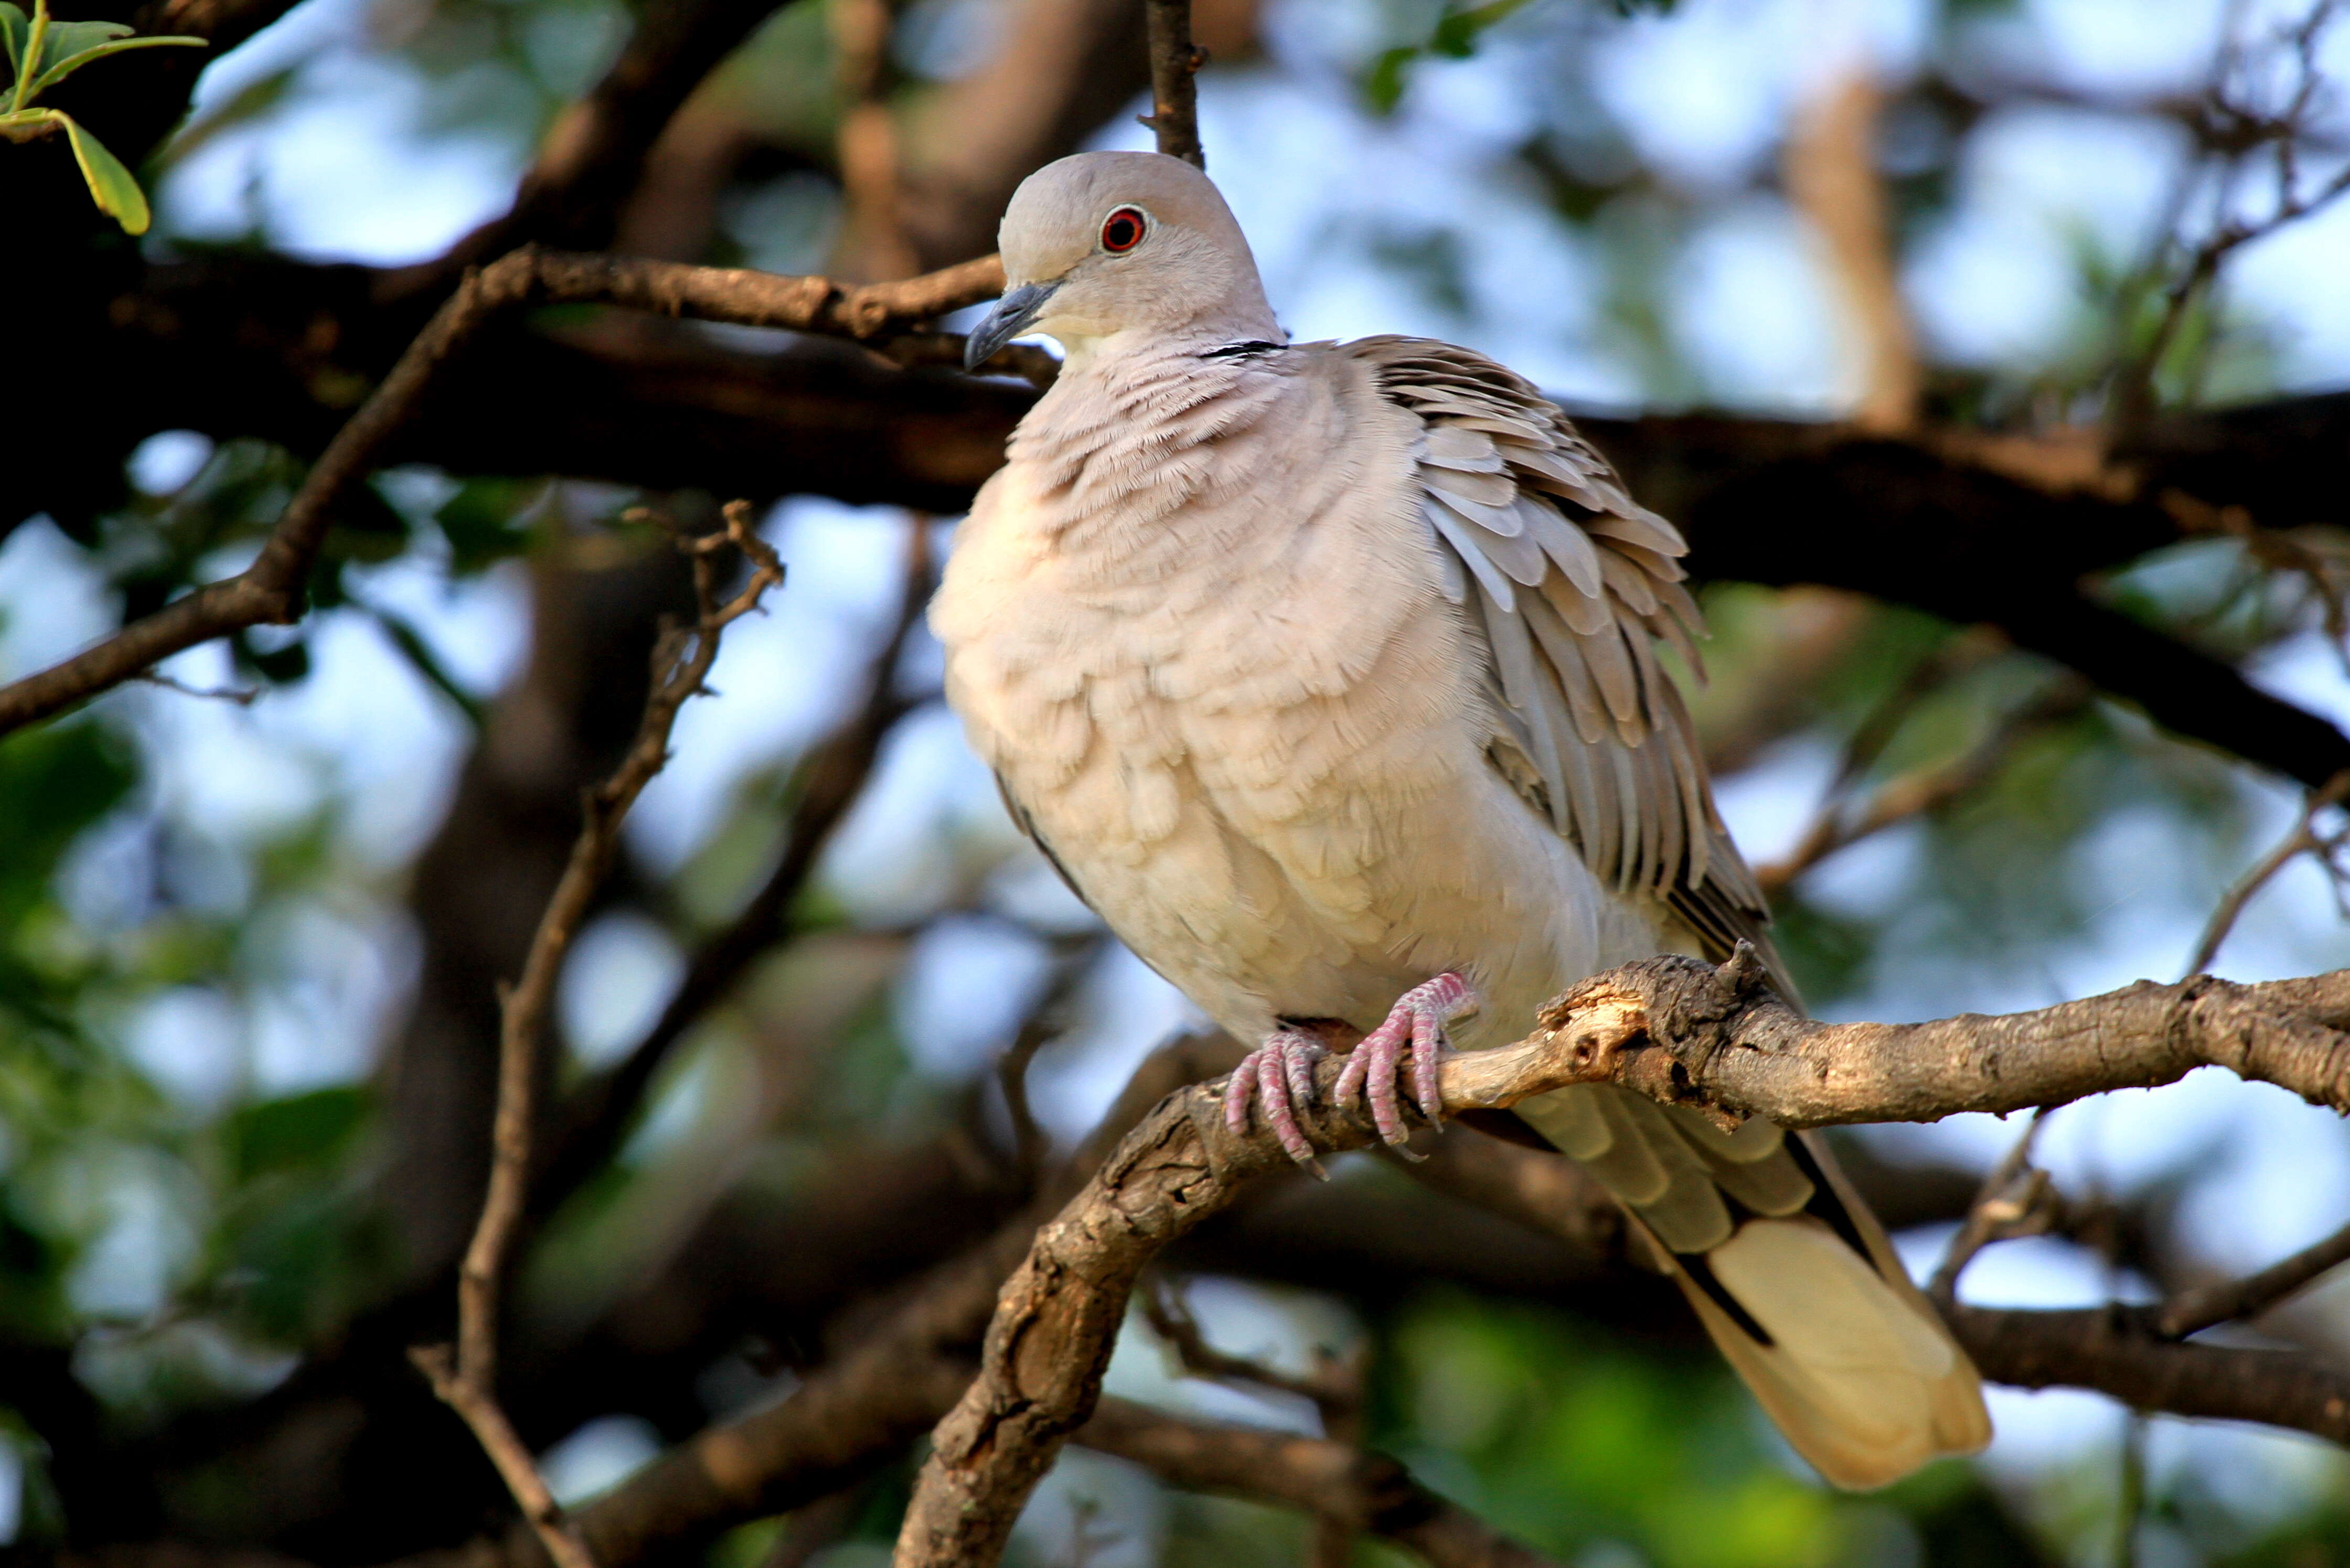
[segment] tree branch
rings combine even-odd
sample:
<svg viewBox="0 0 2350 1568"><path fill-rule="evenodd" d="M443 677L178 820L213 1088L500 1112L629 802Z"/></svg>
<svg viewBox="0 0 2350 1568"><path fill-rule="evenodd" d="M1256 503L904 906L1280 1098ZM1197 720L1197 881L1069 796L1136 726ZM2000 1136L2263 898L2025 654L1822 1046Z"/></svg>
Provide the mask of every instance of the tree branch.
<svg viewBox="0 0 2350 1568"><path fill-rule="evenodd" d="M412 417L436 375L489 321L511 308L536 305L603 303L667 315L805 331L871 341L1001 292L1002 268L993 256L903 282L847 288L821 277L797 277L525 248L467 277L315 464L254 564L232 578L208 585L65 662L0 689L0 735L108 689L188 647L258 623L291 623L302 613L305 583L338 502L376 465L393 435Z"/></svg>
<svg viewBox="0 0 2350 1568"><path fill-rule="evenodd" d="M1075 1436L1076 1443L1139 1464L1174 1487L1276 1502L1337 1522L1350 1533L1373 1532L1409 1548L1437 1568L1547 1568L1552 1560L1492 1528L1417 1482L1399 1461L1339 1442L1250 1428L1185 1419L1122 1398L1107 1397Z"/></svg>
<svg viewBox="0 0 2350 1568"><path fill-rule="evenodd" d="M653 146L693 89L777 8L778 0L658 0L645 8L632 36L608 71L585 98L567 108L550 130L509 211L462 238L444 256L394 274L385 292L390 299L431 290L463 270L531 243L582 249L600 248L612 241L622 207L642 179Z"/></svg>
<svg viewBox="0 0 2350 1568"><path fill-rule="evenodd" d="M558 1568L595 1568L594 1560L567 1522L498 1400L496 1366L501 1293L512 1248L524 1220L530 1177L546 1023L565 958L620 848L620 826L640 792L666 763L673 723L684 702L703 690L725 627L757 607L767 590L784 580L782 563L753 530L747 503L729 504L723 533L677 542L691 557L699 614L692 626L668 628L651 655L654 678L634 742L615 774L585 797L585 820L561 878L541 918L518 982L503 992L499 1076L490 1178L479 1220L459 1272L459 1336L453 1355L447 1345L421 1347L411 1354L439 1396L463 1417L495 1465ZM739 551L754 563L750 580L730 601L719 599L717 551Z"/></svg>
<svg viewBox="0 0 2350 1568"><path fill-rule="evenodd" d="M1856 58L1796 112L1783 157L1787 187L1827 248L1863 357L1862 389L1853 418L1857 427L1880 434L1908 430L1917 421L1920 379L1915 335L1900 289L1876 155L1877 130L1883 95L1866 64Z"/></svg>
<svg viewBox="0 0 2350 1568"><path fill-rule="evenodd" d="M1927 1121L1970 1110L1996 1113L2061 1105L2095 1093L2172 1083L2200 1065L2220 1065L2245 1078L2278 1084L2312 1102L2350 1111L2350 1038L2338 1031L2350 970L2301 981L2243 985L2200 975L2168 986L2146 981L2120 991L2035 1011L1999 1016L1966 1015L1916 1024L1825 1023L1802 1018L1770 992L1752 956L1743 950L1719 968L1670 954L1620 967L1582 982L1545 1006L1534 1033L1515 1046L1459 1057L1447 1065L1447 1099L1457 1069L1468 1092L1490 1094L1549 1058L1562 1082L1614 1082L1662 1101L1768 1116L1792 1128L1857 1122Z"/></svg>
<svg viewBox="0 0 2350 1568"><path fill-rule="evenodd" d="M1769 994L1749 950L1719 969L1676 956L1629 965L1586 981L1545 1008L1536 1033L1514 1046L1451 1056L1443 1063L1440 1093L1445 1112L1499 1109L1569 1083L1614 1082L1668 1102L1765 1114L1790 1126L1904 1119L2062 1102L2100 1090L2168 1082L2207 1061L2291 1087L2322 1103L2350 1106L2350 1043L2325 1026L2350 1003L2350 971L2270 989L2202 980L2172 988L2147 985L2033 1013L1902 1025L1810 1023ZM1265 1172L1288 1167L1269 1128L1238 1137L1222 1125L1220 1083L1170 1096L1128 1137L1083 1191L1038 1231L1028 1257L1003 1289L975 1381L936 1431L899 1537L896 1568L991 1568L1020 1510L1066 1438L1090 1417L1130 1290L1149 1261ZM2287 1399L2266 1417L2229 1393L2230 1354L2198 1346L2092 1344L2071 1314L1981 1319L1989 1375L2129 1388L2140 1406L2271 1419L2335 1437L2344 1425L2324 1395ZM1318 1153L1368 1147L1377 1134L1353 1113L1325 1110L1306 1130ZM1327 1107L1342 1059L1316 1064L1317 1103ZM2223 1360L2178 1357L2189 1348ZM2077 1376L2065 1357L2088 1356Z"/></svg>
<svg viewBox="0 0 2350 1568"><path fill-rule="evenodd" d="M796 770L795 795L781 853L772 874L731 922L699 948L659 1019L620 1062L574 1091L561 1110L561 1127L531 1194L530 1211L540 1218L550 1213L604 1165L622 1141L652 1080L687 1031L732 990L750 966L777 938L837 826L864 790L886 737L912 705L896 689L896 667L929 598L932 578L927 521L911 522L903 587L892 627L868 664L863 701L850 716L807 753Z"/></svg>
<svg viewBox="0 0 2350 1568"><path fill-rule="evenodd" d="M1781 586L1815 583L1918 607L1963 626L1987 622L2147 711L2158 722L2318 788L2350 762L2350 742L2326 722L2251 687L2230 665L2082 596L2075 580L2191 536L2194 516L2237 506L2271 529L2350 521L2337 459L2350 435L2350 392L2166 416L2110 458L2095 429L1994 436L1936 428L1902 441L1856 438L1846 426L1702 415L1579 420L1644 500L1680 524L1705 576ZM844 346L812 341L775 356L680 338L571 343L518 331L474 345L466 374L445 380L393 441L384 461L431 462L463 473L564 473L658 487L693 484L757 498L797 491L955 512L1001 461L1004 438L1034 394L1009 380L889 370ZM149 269L147 286L111 300L115 333L99 357L122 397L88 400L82 417L50 439L102 464L153 429L188 427L226 439L257 434L315 451L343 420L319 390L380 375L395 352L369 301L381 275L357 269L219 262ZM0 475L0 521L55 504L55 463Z"/></svg>
<svg viewBox="0 0 2350 1568"><path fill-rule="evenodd" d="M1197 127L1196 75L1206 57L1192 42L1190 0L1145 0L1154 109L1139 120L1155 133L1158 152L1183 159L1204 170L1205 161Z"/></svg>
<svg viewBox="0 0 2350 1568"><path fill-rule="evenodd" d="M2155 1330L2165 1337L2181 1339L2224 1322L2251 1319L2301 1290L2350 1257L2350 1225L2324 1239L2251 1275L2181 1291L2163 1303L2155 1319Z"/></svg>
<svg viewBox="0 0 2350 1568"><path fill-rule="evenodd" d="M2319 1358L2304 1353L2178 1343L2162 1337L2153 1322L2154 1309L2115 1306L2070 1310L1986 1309L1961 1304L1943 1309L1946 1318L1983 1376L1995 1382L2024 1387L2075 1386L2102 1391L2135 1409L2207 1418L2241 1420L2307 1432L2337 1444L2350 1444L2350 1377Z"/></svg>
<svg viewBox="0 0 2350 1568"><path fill-rule="evenodd" d="M2340 874L2334 857L2343 846L2345 832L2321 836L2314 824L2322 812L2342 805L2350 793L2350 772L2345 772L2311 793L2293 831L2229 888L2209 919L2187 969L2189 975L2207 971L2250 900L2294 858L2306 852L2317 857L2328 873L2338 879Z"/></svg>
<svg viewBox="0 0 2350 1568"><path fill-rule="evenodd" d="M1295 1169L1268 1128L1236 1136L1223 1124L1221 1080L1191 1085L1163 1099L1103 1162L1088 1184L1037 1232L1028 1256L1003 1288L986 1335L979 1376L937 1429L898 1539L896 1568L988 1568L997 1560L1022 1506L1068 1437L1091 1416L1128 1296L1142 1270L1162 1249L1234 1200L1256 1177ZM1502 1108L1568 1080L1567 1054L1520 1048L1453 1056L1444 1065L1441 1097L1446 1112ZM1379 1137L1367 1116L1326 1112L1307 1130L1319 1153L1373 1147ZM1327 1107L1344 1060L1330 1056L1316 1064L1317 1103Z"/></svg>

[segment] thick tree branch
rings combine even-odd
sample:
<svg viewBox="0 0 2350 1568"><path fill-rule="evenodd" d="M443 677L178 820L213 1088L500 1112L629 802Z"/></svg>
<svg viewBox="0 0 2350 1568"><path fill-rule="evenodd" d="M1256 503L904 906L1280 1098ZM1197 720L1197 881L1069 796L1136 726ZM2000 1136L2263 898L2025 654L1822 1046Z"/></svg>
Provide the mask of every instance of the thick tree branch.
<svg viewBox="0 0 2350 1568"><path fill-rule="evenodd" d="M1965 1111L2003 1112L2059 1105L2106 1090L2167 1085L2206 1064L2285 1087L2314 1103L2350 1111L2350 1038L2334 1025L2350 992L2350 970L2303 981L2242 985L2202 975L2168 986L2147 981L2096 997L2005 1016L1966 1015L1916 1024L1825 1023L1802 1018L1770 992L1751 956L1743 952L1718 968L1676 955L1638 961L1589 979L1547 1004L1535 1032L1517 1046L1466 1055L1447 1065L1447 1097L1457 1070L1468 1095L1492 1095L1547 1060L1564 1082L1614 1082L1662 1100L1765 1116L1790 1127L1935 1119Z"/></svg>
<svg viewBox="0 0 2350 1568"><path fill-rule="evenodd" d="M1992 1381L2024 1387L2074 1386L2102 1391L2135 1409L2207 1418L2239 1420L2308 1432L2338 1444L2350 1444L2350 1376L2309 1353L2178 1343L2162 1337L2153 1321L2154 1309L2115 1306L2062 1311L1986 1309L1961 1304L1944 1311L1954 1330L1982 1374Z"/></svg>
<svg viewBox="0 0 2350 1568"><path fill-rule="evenodd" d="M1031 1246L1038 1216L1066 1193L1150 1105L1210 1063L1226 1063L1222 1035L1180 1040L1146 1059L1102 1123L1076 1152L1040 1203L1005 1221L986 1240L899 1293L898 1302L841 1351L807 1374L788 1399L708 1429L572 1516L575 1527L598 1563L611 1568L706 1541L731 1524L801 1506L864 1478L939 1419L970 1380L963 1356L982 1337L1002 1283ZM411 1559L407 1568L544 1568L546 1560L537 1537L520 1526L497 1541Z"/></svg>
<svg viewBox="0 0 2350 1568"><path fill-rule="evenodd" d="M1804 1021L1766 992L1751 951L1719 968L1672 956L1627 966L1586 981L1544 1009L1537 1032L1515 1046L1449 1057L1440 1075L1444 1110L1494 1110L1566 1084L1613 1081L1669 1102L1766 1114L1793 1126L1907 1119L2056 1103L2103 1090L2169 1082L2206 1062L2289 1086L2321 1103L2350 1107L2350 1043L2324 1025L2350 1001L2350 971L2272 989L2202 979L2178 987L2146 986L2011 1018L1963 1017L1918 1025L1823 1024ZM1220 1083L1170 1096L1128 1136L1084 1190L1038 1231L1027 1260L1005 1284L983 1346L981 1373L937 1430L898 1540L897 1568L987 1567L996 1561L1020 1509L1066 1438L1091 1416L1127 1299L1146 1263L1260 1176L1288 1164L1268 1129L1237 1137L1222 1125ZM2066 1355L2093 1347L2070 1314L2022 1314L1984 1331L1989 1375L2120 1388L2140 1407L2188 1407L2191 1414L2255 1414L2224 1393L2229 1377L2216 1361L2178 1357L2178 1345L2112 1349L2072 1376ZM1325 1111L1307 1130L1318 1153L1367 1147L1377 1135L1353 1114ZM2280 1403L2273 1421L2336 1435L2326 1397ZM1342 1066L1336 1057L1316 1064L1318 1101L1326 1106Z"/></svg>
<svg viewBox="0 0 2350 1568"><path fill-rule="evenodd" d="M1031 1227L1016 1220L962 1260L948 1264L842 1353L813 1371L781 1402L711 1428L666 1454L628 1481L573 1512L572 1523L598 1563L614 1568L705 1543L730 1525L801 1506L863 1479L919 1436L954 1399L969 1378L969 1366L957 1359L981 1334L996 1289L1026 1244ZM519 1527L502 1537L407 1560L406 1568L543 1568L547 1560L536 1536Z"/></svg>
<svg viewBox="0 0 2350 1568"><path fill-rule="evenodd" d="M2190 536L2207 516L2236 507L2269 530L2350 520L2337 460L2350 436L2350 392L2160 418L2126 452L2107 457L2094 429L2010 437L1932 429L1903 441L1859 438L1846 426L1702 415L1580 420L1643 498L1684 526L1698 569L1711 577L1841 587L1926 609L1958 623L2002 626L2018 643L2068 664L2170 728L2318 787L2350 762L2350 742L2325 722L2250 687L2230 666L2083 597L2075 580ZM560 340L518 330L491 335L470 349L466 374L445 379L383 455L474 473L564 473L658 487L694 484L755 497L806 492L953 512L1000 462L1005 434L1035 394L1012 381L889 370L845 346L811 342L775 357L686 337ZM345 416L328 395L378 377L397 352L370 292L380 276L359 269L219 262L149 269L146 287L112 300L108 379L120 395L86 401L83 417L57 439L103 464L154 429L190 428L224 437L259 434L308 451L323 445ZM0 476L0 526L57 499L61 461Z"/></svg>
<svg viewBox="0 0 2350 1568"><path fill-rule="evenodd" d="M302 613L306 579L339 500L378 465L393 435L412 417L438 372L490 321L513 307L563 304L607 304L665 315L806 331L870 342L993 295L1002 289L1001 265L992 256L904 282L847 288L822 277L797 277L525 248L468 276L313 466L254 565L232 578L210 584L61 664L0 689L0 735L114 686L185 648L258 623L289 623Z"/></svg>
<svg viewBox="0 0 2350 1568"><path fill-rule="evenodd" d="M1028 1257L1004 1286L984 1343L980 1375L936 1431L898 1540L897 1568L986 1568L997 1560L1022 1506L1070 1434L1091 1416L1128 1295L1142 1270L1161 1250L1228 1205L1259 1176L1295 1169L1268 1129L1235 1136L1223 1123L1221 1080L1183 1089L1161 1101L1103 1162L1090 1182L1037 1232ZM1446 1062L1441 1096L1446 1112L1500 1109L1563 1083L1573 1067L1565 1052L1518 1049L1457 1056ZM1378 1135L1367 1117L1326 1113L1307 1130L1319 1153L1372 1147ZM1327 1106L1344 1059L1332 1056L1316 1064L1319 1102Z"/></svg>

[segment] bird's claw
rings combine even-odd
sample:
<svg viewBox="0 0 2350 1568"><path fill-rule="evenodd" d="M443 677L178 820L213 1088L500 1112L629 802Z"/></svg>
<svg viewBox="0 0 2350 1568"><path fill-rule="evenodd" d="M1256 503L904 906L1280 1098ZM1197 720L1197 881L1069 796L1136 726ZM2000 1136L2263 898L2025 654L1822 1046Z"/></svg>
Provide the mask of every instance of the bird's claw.
<svg viewBox="0 0 2350 1568"><path fill-rule="evenodd" d="M1402 994L1383 1023L1355 1047L1333 1089L1333 1102L1344 1107L1362 1096L1382 1139L1406 1158L1418 1158L1405 1146L1409 1134L1402 1116L1398 1085L1409 1069L1412 1098L1424 1119L1441 1129L1440 1061L1450 1050L1446 1024L1478 1009L1478 998L1461 975L1449 971ZM1296 1029L1282 1028L1244 1057L1228 1079L1224 1098L1225 1121L1233 1134L1245 1137L1250 1130L1252 1105L1261 1105L1264 1120L1290 1158L1319 1178L1328 1179L1297 1121L1299 1113L1315 1106L1314 1064L1329 1053L1316 1041Z"/></svg>
<svg viewBox="0 0 2350 1568"><path fill-rule="evenodd" d="M1334 1097L1341 1106L1364 1094L1381 1139L1407 1158L1415 1158L1404 1146L1409 1134L1402 1120L1398 1086L1409 1065L1413 1098L1426 1121L1441 1130L1441 1107L1438 1079L1442 1057L1451 1050L1444 1029L1450 1022L1478 1008L1477 997L1461 975L1449 971L1409 991L1397 1000L1385 1021L1354 1048L1334 1089Z"/></svg>
<svg viewBox="0 0 2350 1568"><path fill-rule="evenodd" d="M1224 1109L1227 1126L1238 1136L1249 1132L1251 1103L1261 1103L1265 1121L1290 1158L1324 1180L1328 1177L1297 1123L1298 1108L1312 1106L1315 1098L1313 1064L1328 1054L1318 1043L1295 1031L1284 1029L1272 1033L1259 1048L1248 1054L1232 1074L1225 1092Z"/></svg>

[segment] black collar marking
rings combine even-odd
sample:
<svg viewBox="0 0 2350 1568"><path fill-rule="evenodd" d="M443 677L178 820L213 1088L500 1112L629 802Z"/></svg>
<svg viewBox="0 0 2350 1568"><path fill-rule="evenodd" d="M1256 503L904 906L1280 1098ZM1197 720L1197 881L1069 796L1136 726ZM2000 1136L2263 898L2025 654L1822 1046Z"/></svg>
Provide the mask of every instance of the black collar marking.
<svg viewBox="0 0 2350 1568"><path fill-rule="evenodd" d="M1226 345L1204 352L1200 357L1205 359L1232 359L1251 358L1284 349L1287 344L1259 340L1252 340Z"/></svg>

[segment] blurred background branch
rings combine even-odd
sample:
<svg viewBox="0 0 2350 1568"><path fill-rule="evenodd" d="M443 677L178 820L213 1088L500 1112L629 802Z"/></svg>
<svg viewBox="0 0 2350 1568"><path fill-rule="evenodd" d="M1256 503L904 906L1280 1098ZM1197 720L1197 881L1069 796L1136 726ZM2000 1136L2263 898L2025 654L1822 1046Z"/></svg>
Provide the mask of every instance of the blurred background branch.
<svg viewBox="0 0 2350 1568"><path fill-rule="evenodd" d="M949 309L985 295L996 217L1027 171L1077 147L1203 141L1299 337L1424 331L1486 349L1560 393L1645 501L1685 528L1716 636L1694 704L1734 832L1767 876L1808 1004L1831 1020L2016 1013L2210 964L2330 1031L2321 975L2350 961L2330 869L2350 655L2350 353L2340 329L2349 64L2337 5L2199 1L2156 24L2093 5L1496 4L1271 0L154 0L127 19L213 46L128 57L57 97L156 192L157 228L136 247L92 213L71 170L9 161L12 374L0 406L0 681L200 614L254 570L289 621L234 616L125 654L0 744L0 1525L26 1558L165 1566L546 1561L503 1482L406 1360L452 1334L456 1272L489 1181L500 1054L494 981L520 972L579 831L579 801L631 746L662 621L695 613L687 564L623 518L645 504L705 533L739 494L795 573L772 618L734 627L553 981L531 1176L499 1328L498 1403L597 1562L863 1568L896 1536L920 1440L968 1386L997 1291L1052 1212L1160 1096L1232 1065L1026 850L951 731L920 613L946 535L1055 364L1026 346L966 378ZM1840 1158L1914 1258L1945 1260L1953 1319L1991 1376L2070 1394L2000 1394L1994 1450L1875 1500L1829 1496L1774 1452L1607 1199L1571 1164L1461 1127L1401 1162L1347 1155L1327 1188L1276 1171L1163 1251L1180 1310L1106 1322L1107 1395L1010 1528L1023 1568L1422 1558L1691 1568L2002 1563L2334 1562L2350 1548L2350 1466L2335 1447L2350 1321L2336 1281L2350 1152L2333 1113L2207 1074L2067 1109L2010 1168L2014 1128L1981 1118L1837 1133ZM466 283L525 244L571 251L600 282L500 309L392 420L409 350ZM951 286L872 322L854 290L957 267Z"/></svg>

